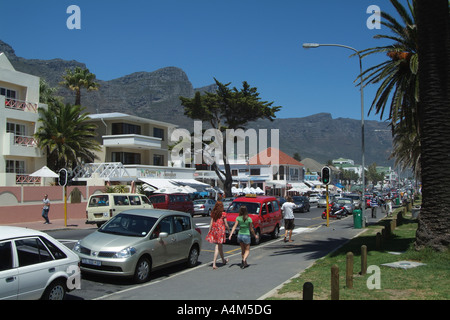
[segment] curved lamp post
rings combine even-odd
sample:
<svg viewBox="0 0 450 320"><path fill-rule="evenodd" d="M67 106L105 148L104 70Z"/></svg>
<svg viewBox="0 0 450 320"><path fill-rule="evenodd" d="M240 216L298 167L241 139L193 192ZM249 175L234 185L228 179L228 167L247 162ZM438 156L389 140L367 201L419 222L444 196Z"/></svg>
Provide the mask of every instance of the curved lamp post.
<svg viewBox="0 0 450 320"><path fill-rule="evenodd" d="M359 58L360 72L360 78L361 84L360 82L361 104L361 123L362 145L362 176L361 174L362 182L361 207L362 211L364 208L364 202L365 180L365 174L364 170L365 166L365 154L364 121L364 104L363 85L363 81L362 72L363 74L362 65L362 60L358 50L349 46L338 44L329 44L307 43L303 43L303 48L308 49L313 48L317 48L321 46L327 46L340 47L352 50L357 54Z"/></svg>

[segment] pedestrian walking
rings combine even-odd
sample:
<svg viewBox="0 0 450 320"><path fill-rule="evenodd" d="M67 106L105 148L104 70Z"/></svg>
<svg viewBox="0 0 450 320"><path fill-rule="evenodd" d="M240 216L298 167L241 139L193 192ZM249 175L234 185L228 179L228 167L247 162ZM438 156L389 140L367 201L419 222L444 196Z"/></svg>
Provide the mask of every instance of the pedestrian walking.
<svg viewBox="0 0 450 320"><path fill-rule="evenodd" d="M217 269L216 263L219 253L221 257L224 265L226 265L229 259L225 259L223 251L223 245L226 241L225 229L230 230L226 218L226 214L224 211L224 207L222 201L217 201L214 207L211 212L211 219L208 233L206 237L206 240L211 243L215 244L215 248L213 264L213 269Z"/></svg>
<svg viewBox="0 0 450 320"><path fill-rule="evenodd" d="M229 239L231 240L233 233L239 225L239 230L237 238L241 248L241 257L242 255L241 267L242 269L248 267L247 259L249 255L250 251L250 246L251 240L250 233L258 240L258 235L254 232L252 220L249 216L246 206L241 206L239 211L239 215L236 219L235 223L230 234Z"/></svg>
<svg viewBox="0 0 450 320"><path fill-rule="evenodd" d="M391 216L392 216L393 210L392 203L393 201L389 195L386 200L386 217Z"/></svg>
<svg viewBox="0 0 450 320"><path fill-rule="evenodd" d="M376 194L373 194L373 196L370 202L371 208L371 216L372 218L376 218L376 214L378 206L379 206L378 202L378 198L377 198Z"/></svg>
<svg viewBox="0 0 450 320"><path fill-rule="evenodd" d="M281 208L285 225L285 231L284 242L293 242L292 238L291 240L293 230L295 227L295 217L293 212L295 208L297 208L300 206L293 203L293 198L290 196L288 196L285 203L283 204Z"/></svg>
<svg viewBox="0 0 450 320"><path fill-rule="evenodd" d="M42 217L43 217L45 221L44 224L50 224L50 222L48 216L50 208L50 201L47 194L45 194L44 197L43 202Z"/></svg>

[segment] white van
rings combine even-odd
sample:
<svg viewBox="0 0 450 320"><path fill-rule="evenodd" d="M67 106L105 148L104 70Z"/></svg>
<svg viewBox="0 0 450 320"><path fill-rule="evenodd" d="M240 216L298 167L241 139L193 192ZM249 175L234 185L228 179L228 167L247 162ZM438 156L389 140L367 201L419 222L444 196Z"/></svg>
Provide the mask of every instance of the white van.
<svg viewBox="0 0 450 320"><path fill-rule="evenodd" d="M95 224L99 227L104 223L117 214L125 210L134 209L152 209L153 207L147 196L140 194L116 193L104 193L100 194L95 194L90 196L86 209L86 224Z"/></svg>

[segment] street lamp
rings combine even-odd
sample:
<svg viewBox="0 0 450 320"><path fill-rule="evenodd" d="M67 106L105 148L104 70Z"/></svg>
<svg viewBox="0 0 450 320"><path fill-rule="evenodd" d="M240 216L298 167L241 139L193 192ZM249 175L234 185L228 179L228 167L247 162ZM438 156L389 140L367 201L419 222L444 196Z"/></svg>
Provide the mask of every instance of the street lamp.
<svg viewBox="0 0 450 320"><path fill-rule="evenodd" d="M360 72L360 82L361 104L361 124L362 144L361 149L362 147L362 185L361 204L361 208L363 211L365 184L365 174L364 170L365 166L365 154L364 121L364 97L363 92L362 59L360 53L356 49L349 46L338 44L329 44L307 43L303 43L303 48L308 49L313 48L317 48L321 46L329 46L340 47L352 50L357 54L359 58Z"/></svg>

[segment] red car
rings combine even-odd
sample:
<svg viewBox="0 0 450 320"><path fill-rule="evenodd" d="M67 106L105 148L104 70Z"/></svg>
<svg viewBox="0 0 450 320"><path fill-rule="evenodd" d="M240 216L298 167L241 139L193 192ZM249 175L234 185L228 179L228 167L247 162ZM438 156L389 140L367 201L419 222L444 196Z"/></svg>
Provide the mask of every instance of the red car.
<svg viewBox="0 0 450 320"><path fill-rule="evenodd" d="M159 209L163 209L174 210L189 213L192 217L194 214L194 207L193 202L187 194L175 193L177 194L156 194L148 197L154 208Z"/></svg>
<svg viewBox="0 0 450 320"><path fill-rule="evenodd" d="M252 220L255 231L259 238L253 238L252 240L254 244L258 244L261 238L261 235L270 234L274 239L278 237L282 218L281 207L277 199L272 196L260 196L249 195L236 198L230 205L227 210L227 220L231 228L232 228L239 213L240 206L246 206L250 217ZM236 228L236 235L238 231Z"/></svg>

